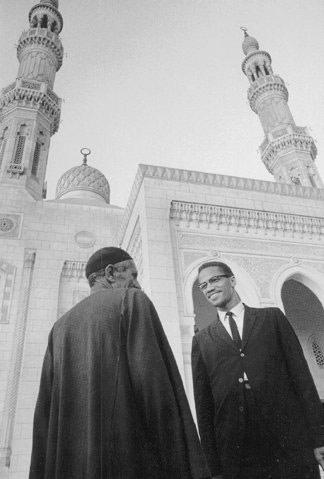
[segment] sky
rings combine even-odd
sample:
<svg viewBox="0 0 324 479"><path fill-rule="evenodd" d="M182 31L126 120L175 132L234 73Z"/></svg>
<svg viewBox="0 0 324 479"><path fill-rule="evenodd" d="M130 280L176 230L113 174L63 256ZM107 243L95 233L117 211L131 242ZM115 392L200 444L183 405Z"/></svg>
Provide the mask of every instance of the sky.
<svg viewBox="0 0 324 479"><path fill-rule="evenodd" d="M60 130L52 137L47 169L48 199L54 198L57 181L66 170L82 162L81 147L92 149L87 163L100 170L110 182L112 204L125 207L139 163L262 179L271 181L272 177L263 164L258 149L265 136L257 115L250 109L247 99L248 80L241 71L243 33L239 26L247 26L249 34L258 40L260 47L271 54L273 71L283 78L289 90L289 106L297 126L308 126L318 148L316 163L324 180L324 0L194 0L60 0L59 9L65 22L60 36L65 50L63 65L56 75L54 91L63 99ZM28 29L28 13L36 0L0 0L0 88L5 87L14 81L18 71L16 48L21 32Z"/></svg>

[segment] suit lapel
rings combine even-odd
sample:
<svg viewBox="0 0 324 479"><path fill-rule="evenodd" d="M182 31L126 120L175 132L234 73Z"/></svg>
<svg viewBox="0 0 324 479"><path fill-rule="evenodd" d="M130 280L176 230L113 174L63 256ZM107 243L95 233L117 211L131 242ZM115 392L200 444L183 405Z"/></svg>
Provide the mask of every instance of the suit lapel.
<svg viewBox="0 0 324 479"><path fill-rule="evenodd" d="M225 327L220 320L218 316L216 320L213 324L212 332L212 336L213 334L215 340L215 337L222 339L224 341L230 346L235 349L237 349L235 344L233 340L228 332Z"/></svg>
<svg viewBox="0 0 324 479"><path fill-rule="evenodd" d="M244 316L243 329L242 348L243 350L247 343L255 323L256 318L256 314L254 310L245 305L244 304L245 308Z"/></svg>

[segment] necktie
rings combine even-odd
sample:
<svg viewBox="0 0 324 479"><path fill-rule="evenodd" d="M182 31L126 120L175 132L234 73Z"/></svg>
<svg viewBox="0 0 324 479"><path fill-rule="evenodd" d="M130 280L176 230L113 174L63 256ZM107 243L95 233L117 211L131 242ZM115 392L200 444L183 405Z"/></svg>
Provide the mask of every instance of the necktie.
<svg viewBox="0 0 324 479"><path fill-rule="evenodd" d="M229 321L230 328L232 333L232 337L235 344L237 345L238 349L241 349L242 347L242 342L238 329L235 319L233 317L233 313L231 312L227 312L225 316L227 316Z"/></svg>

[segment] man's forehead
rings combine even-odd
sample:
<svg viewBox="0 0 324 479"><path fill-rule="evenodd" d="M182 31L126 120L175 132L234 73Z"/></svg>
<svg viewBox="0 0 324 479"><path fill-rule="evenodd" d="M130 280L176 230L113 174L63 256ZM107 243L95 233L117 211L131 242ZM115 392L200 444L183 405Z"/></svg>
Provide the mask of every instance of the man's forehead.
<svg viewBox="0 0 324 479"><path fill-rule="evenodd" d="M221 267L215 266L209 266L201 270L198 277L200 282L203 282L214 276L224 274L224 272Z"/></svg>

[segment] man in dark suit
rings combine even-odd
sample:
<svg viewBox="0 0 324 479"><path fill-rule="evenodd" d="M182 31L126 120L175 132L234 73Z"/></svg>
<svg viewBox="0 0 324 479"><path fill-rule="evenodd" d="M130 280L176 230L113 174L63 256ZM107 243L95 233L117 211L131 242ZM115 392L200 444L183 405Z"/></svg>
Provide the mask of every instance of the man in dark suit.
<svg viewBox="0 0 324 479"><path fill-rule="evenodd" d="M202 445L213 477L221 479L315 479L320 477L317 462L324 468L324 431L322 407L299 342L288 320L278 308L250 308L242 303L235 289L236 280L232 271L224 262L208 262L199 268L199 286L206 298L218 310L214 322L193 337L192 356L193 380L197 416Z"/></svg>

